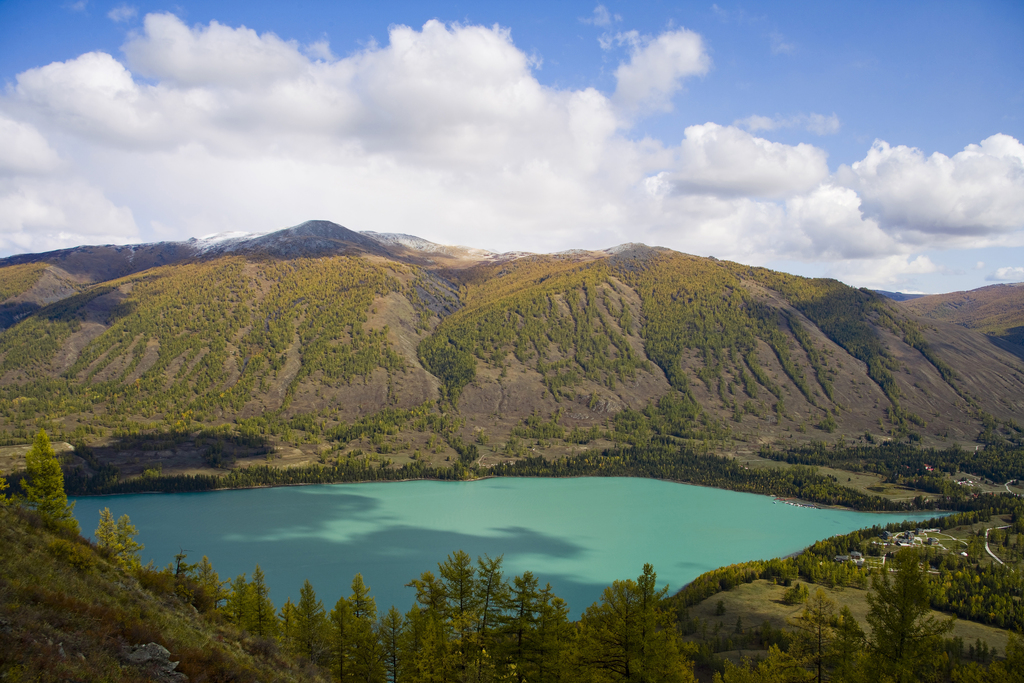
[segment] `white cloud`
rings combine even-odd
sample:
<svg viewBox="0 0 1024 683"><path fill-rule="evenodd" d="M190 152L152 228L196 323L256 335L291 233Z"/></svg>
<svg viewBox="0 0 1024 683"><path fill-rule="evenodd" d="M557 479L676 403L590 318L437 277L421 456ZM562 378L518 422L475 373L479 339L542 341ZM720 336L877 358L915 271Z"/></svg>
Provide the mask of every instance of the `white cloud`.
<svg viewBox="0 0 1024 683"><path fill-rule="evenodd" d="M754 117L729 126L709 122L687 127L679 144L631 135L635 120L668 106L686 78L706 73L711 64L700 36L680 28L652 38L625 31L610 39L629 49L614 93L543 86L535 76L538 60L516 47L507 28L426 22L421 29L393 25L386 41L337 59L325 39L309 45L216 23L190 27L171 14L149 15L124 46L125 64L100 51L22 72L0 100L0 136L16 143L0 148L0 252L36 250L79 242L172 239L235 230L263 232L322 216L361 230L414 233L436 241L500 249L558 250L638 241L753 263L789 259L848 263L852 279L860 267L881 286L894 278L916 277L935 265L917 253L965 239L995 243L1024 242L1019 222L1021 144L1009 136L994 136L950 159L878 142L865 159L831 176L825 152L812 144L785 145L754 134L784 126L826 133L840 125L836 114ZM919 217L934 214L947 222L937 229Z"/></svg>
<svg viewBox="0 0 1024 683"><path fill-rule="evenodd" d="M3 143L0 147L0 176L45 173L56 169L59 164L59 156L35 127L6 117L0 112L0 139Z"/></svg>
<svg viewBox="0 0 1024 683"><path fill-rule="evenodd" d="M671 97L682 88L682 80L687 77L706 74L710 67L710 60L700 35L685 29L663 33L655 38L637 35L636 31L617 35L618 42L632 44L630 61L619 66L616 71L617 86L614 97L619 104L627 108L636 108L642 106L665 110L671 110Z"/></svg>
<svg viewBox="0 0 1024 683"><path fill-rule="evenodd" d="M877 258L898 251L899 247L892 238L880 230L876 222L864 219L860 210L860 199L851 190L824 183L809 193L795 196L786 201L786 232L794 243L780 251L818 260Z"/></svg>
<svg viewBox="0 0 1024 683"><path fill-rule="evenodd" d="M622 20L621 16L617 14L612 15L604 5L599 4L594 9L591 17L581 18L580 21L585 24L589 24L604 27L610 26L613 21L618 22Z"/></svg>
<svg viewBox="0 0 1024 683"><path fill-rule="evenodd" d="M122 4L113 8L108 12L107 17L113 21L119 23L125 23L130 21L137 16L137 8L126 4Z"/></svg>
<svg viewBox="0 0 1024 683"><path fill-rule="evenodd" d="M840 127L840 123L838 118L834 112L829 116L813 113L808 116L805 126L807 130L818 135L832 134L837 133Z"/></svg>
<svg viewBox="0 0 1024 683"><path fill-rule="evenodd" d="M828 275L855 286L879 289L896 289L903 291L915 283L917 276L940 272L940 268L925 255L920 255L914 258L907 255L894 255L872 259L844 260L833 263L829 268Z"/></svg>
<svg viewBox="0 0 1024 683"><path fill-rule="evenodd" d="M801 114L790 117L784 117L777 115L773 118L759 115L753 115L744 119L738 120L733 124L754 132L784 128L801 128L818 135L824 135L837 133L841 126L838 116L834 113L829 116L814 113L808 115Z"/></svg>
<svg viewBox="0 0 1024 683"><path fill-rule="evenodd" d="M148 14L144 21L144 32L136 34L122 47L132 70L144 76L181 86L224 86L234 88L245 88L299 77L309 68L308 60L302 55L296 42L282 40L272 33L260 35L244 26L236 29L212 21L208 26L187 27L176 16L169 14Z"/></svg>
<svg viewBox="0 0 1024 683"><path fill-rule="evenodd" d="M106 198L100 190L79 179L72 178L55 180L31 179L0 179L0 253L45 251L85 244L108 243L129 243L138 240L139 236L130 209L116 206Z"/></svg>
<svg viewBox="0 0 1024 683"><path fill-rule="evenodd" d="M708 123L686 128L685 136L678 151L676 169L663 177L673 185L675 191L686 194L712 194L726 196L743 196L781 198L811 190L828 176L825 152L806 143L793 146L776 143L754 136L735 127Z"/></svg>
<svg viewBox="0 0 1024 683"><path fill-rule="evenodd" d="M1024 267L1003 267L998 269L992 274L985 278L990 281L1011 282L1024 281Z"/></svg>
<svg viewBox="0 0 1024 683"><path fill-rule="evenodd" d="M998 133L950 158L937 152L927 157L918 149L876 141L864 159L849 166L841 166L837 174L837 181L861 195L865 214L879 221L883 228L907 243L965 245L979 246L987 240L1020 231L1024 224L1024 144L1009 136Z"/></svg>

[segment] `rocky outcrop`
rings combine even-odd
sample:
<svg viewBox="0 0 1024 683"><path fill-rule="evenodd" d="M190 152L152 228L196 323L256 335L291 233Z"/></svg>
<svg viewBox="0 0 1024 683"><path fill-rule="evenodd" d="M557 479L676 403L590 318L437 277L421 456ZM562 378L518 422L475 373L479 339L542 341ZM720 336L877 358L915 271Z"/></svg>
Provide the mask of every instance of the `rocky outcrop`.
<svg viewBox="0 0 1024 683"><path fill-rule="evenodd" d="M134 646L129 653L124 656L124 660L128 664L136 666L145 671L156 681L163 683L187 683L188 679L185 675L175 670L179 662L170 661L171 653L163 646L154 642L143 645Z"/></svg>

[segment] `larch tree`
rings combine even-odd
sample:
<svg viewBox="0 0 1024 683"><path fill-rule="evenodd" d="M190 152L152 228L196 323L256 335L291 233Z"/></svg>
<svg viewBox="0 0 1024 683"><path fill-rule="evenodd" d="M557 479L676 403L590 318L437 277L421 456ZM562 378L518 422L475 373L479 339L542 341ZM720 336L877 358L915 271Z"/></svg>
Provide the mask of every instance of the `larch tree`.
<svg viewBox="0 0 1024 683"><path fill-rule="evenodd" d="M365 584L361 575L356 573L351 585L353 593L348 599L352 616L353 656L354 672L357 679L370 683L383 681L385 677L384 654L375 626L377 614L375 599L369 594L369 589Z"/></svg>
<svg viewBox="0 0 1024 683"><path fill-rule="evenodd" d="M252 603L252 593L251 586L243 573L231 580L228 594L224 609L224 613L228 620L237 625L248 630Z"/></svg>
<svg viewBox="0 0 1024 683"><path fill-rule="evenodd" d="M799 628L796 639L795 654L814 671L817 683L823 683L832 657L832 646L835 639L835 614L837 605L825 592L821 587L808 600L805 609L798 619L797 624Z"/></svg>
<svg viewBox="0 0 1024 683"><path fill-rule="evenodd" d="M250 611L247 630L254 635L266 638L276 636L280 630L280 625L276 617L275 607L269 596L269 589L266 584L264 574L261 567L257 564L252 576L252 580L249 584L251 595Z"/></svg>
<svg viewBox="0 0 1024 683"><path fill-rule="evenodd" d="M315 590L307 579L300 590L300 599L294 609L295 623L295 647L299 653L313 663L321 663L324 659L327 649L327 618L322 601L316 598Z"/></svg>
<svg viewBox="0 0 1024 683"><path fill-rule="evenodd" d="M63 473L45 430L40 429L32 446L26 454L26 469L28 476L22 483L28 506L36 510L47 523L53 526L79 533L79 524L72 514L74 503L69 504L65 490Z"/></svg>
<svg viewBox="0 0 1024 683"><path fill-rule="evenodd" d="M352 606L348 598L341 596L328 616L330 628L330 666L338 681L343 682L353 677L353 664L355 644L355 618L353 614Z"/></svg>
<svg viewBox="0 0 1024 683"><path fill-rule="evenodd" d="M596 676L614 681L677 682L694 680L690 663L680 652L680 638L671 621L671 616L660 604L667 591L667 587L656 591L656 574L650 564L644 564L643 573L635 580L616 581L603 591L600 602L592 605L584 613L581 621L580 654L584 663Z"/></svg>
<svg viewBox="0 0 1024 683"><path fill-rule="evenodd" d="M288 652L296 652L297 633L296 626L296 607L290 597L287 598L280 611L281 640L284 647Z"/></svg>
<svg viewBox="0 0 1024 683"><path fill-rule="evenodd" d="M389 683L397 683L401 675L402 647L403 634L406 625L401 613L392 605L381 619L377 627L377 633L383 649L383 657L386 680Z"/></svg>
<svg viewBox="0 0 1024 683"><path fill-rule="evenodd" d="M195 568L195 580L203 594L204 602L207 606L206 610L218 608L227 598L227 592L224 587L230 582L220 580L219 575L213 567L208 557L204 555Z"/></svg>
<svg viewBox="0 0 1024 683"><path fill-rule="evenodd" d="M115 522L109 508L105 507L100 513L99 524L95 532L98 547L107 550L112 556L117 564L126 570L137 569L140 565L139 552L145 547L134 540L138 532L136 527L131 523L127 514L123 515Z"/></svg>
<svg viewBox="0 0 1024 683"><path fill-rule="evenodd" d="M897 552L891 563L896 568L893 577L886 571L872 580L873 592L868 595L869 610L867 620L872 632L870 647L877 668L898 683L920 680L931 669L936 665L935 656L942 651L942 638L952 629L955 618L938 619L930 615L928 579L919 565L920 557L916 550L909 549Z"/></svg>

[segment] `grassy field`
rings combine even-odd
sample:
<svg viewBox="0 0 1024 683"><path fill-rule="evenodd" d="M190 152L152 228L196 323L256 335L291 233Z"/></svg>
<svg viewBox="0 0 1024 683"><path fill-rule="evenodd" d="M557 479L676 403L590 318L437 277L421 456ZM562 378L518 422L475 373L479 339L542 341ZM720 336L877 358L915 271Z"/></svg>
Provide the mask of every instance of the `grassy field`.
<svg viewBox="0 0 1024 683"><path fill-rule="evenodd" d="M794 629L797 617L802 613L805 605L787 605L781 600L786 588L762 579L715 595L689 609L690 618L699 618L707 623L707 631L710 635L716 627L722 635L734 633L737 619L741 619L744 629L759 628L766 620L776 628ZM1005 654L1009 632L973 622L957 619L950 637L961 637L966 645L975 643L979 639L998 650L1000 656ZM869 608L867 598L869 591L850 588L835 590L822 586L830 598L837 603L839 609L846 605L858 621L862 629L870 636L870 631L866 619ZM735 661L744 656L750 656L763 651L757 650L736 650L719 654ZM700 641L702 634L698 632L687 637L690 641ZM932 610L931 615L942 619L948 616ZM719 600L724 605L724 613L717 615ZM806 584L812 594L819 587L812 584Z"/></svg>

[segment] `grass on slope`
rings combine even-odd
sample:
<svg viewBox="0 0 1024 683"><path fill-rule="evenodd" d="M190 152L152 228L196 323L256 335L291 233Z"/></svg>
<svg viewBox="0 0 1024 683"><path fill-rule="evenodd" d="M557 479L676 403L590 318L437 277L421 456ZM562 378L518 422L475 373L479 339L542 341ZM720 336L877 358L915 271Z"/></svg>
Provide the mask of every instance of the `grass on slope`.
<svg viewBox="0 0 1024 683"><path fill-rule="evenodd" d="M926 296L899 304L900 308L927 318L954 323L998 337L1019 345L1024 345L1024 284L1010 285L994 285L970 291Z"/></svg>
<svg viewBox="0 0 1024 683"><path fill-rule="evenodd" d="M23 293L32 287L39 279L48 267L47 263L31 263L8 266L0 269L0 303Z"/></svg>
<svg viewBox="0 0 1024 683"><path fill-rule="evenodd" d="M391 372L404 369L404 360L391 348L385 331L363 329L374 298L402 288L390 269L356 257L248 263L236 257L160 268L92 288L87 292L47 307L0 334L0 372L19 368L31 381L0 392L0 410L21 397L47 401L35 410L56 417L103 404L107 418L134 416L210 421L222 412L238 411L257 393L263 393L284 366L287 349L297 344L301 363L289 386L289 394L300 380L315 374L328 383L348 382L381 366ZM107 293L121 297L106 321L107 328L87 344L70 368L59 377L53 377L50 364L61 347L83 325L90 301Z"/></svg>
<svg viewBox="0 0 1024 683"><path fill-rule="evenodd" d="M419 354L426 368L443 381L446 400L455 405L463 388L474 379L477 361L503 369L510 353L521 363L534 365L549 392L558 400L584 379L613 388L616 383L634 377L637 371L650 371L649 361L633 349L626 336L633 332L636 314L616 289L606 265L539 256L481 269L471 275L471 282L464 297L465 308L445 319L429 338L420 343Z"/></svg>
<svg viewBox="0 0 1024 683"><path fill-rule="evenodd" d="M311 679L305 671L282 657L272 643L250 639L212 615L200 614L174 594L174 574L142 570L140 576L147 587L117 567L79 535L54 535L32 512L0 507L0 679L7 681L55 681L60 680L155 681L151 671L129 664L124 658L134 646L157 642L171 651L171 661L179 661L177 669L192 681L294 681Z"/></svg>

